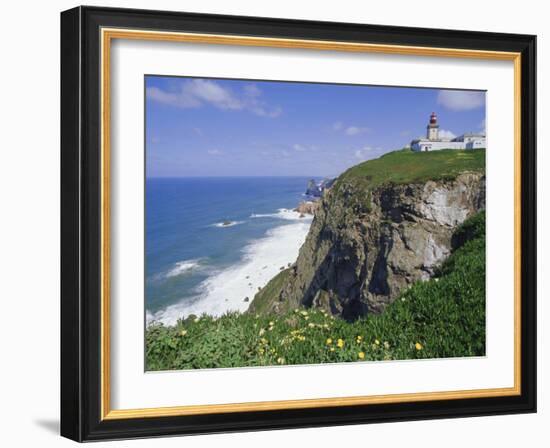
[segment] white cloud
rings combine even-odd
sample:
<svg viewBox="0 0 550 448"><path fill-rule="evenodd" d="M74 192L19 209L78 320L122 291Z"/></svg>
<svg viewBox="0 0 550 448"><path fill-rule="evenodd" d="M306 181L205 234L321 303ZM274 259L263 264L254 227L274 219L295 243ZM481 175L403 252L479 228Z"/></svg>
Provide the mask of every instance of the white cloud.
<svg viewBox="0 0 550 448"><path fill-rule="evenodd" d="M289 157L291 155L288 151L284 150L281 151L282 156L287 157Z"/></svg>
<svg viewBox="0 0 550 448"><path fill-rule="evenodd" d="M354 125L344 125L344 123L340 121L333 123L332 128L335 131L342 131L345 135L352 136L358 135L367 132L371 130L367 127L363 127Z"/></svg>
<svg viewBox="0 0 550 448"><path fill-rule="evenodd" d="M364 147L355 151L354 154L357 159L362 160L366 160L366 158L373 149L373 148L372 148L368 146Z"/></svg>
<svg viewBox="0 0 550 448"><path fill-rule="evenodd" d="M273 118L278 116L282 113L282 109L278 107L273 108L269 107L261 100L262 92L255 84L246 84L240 93L227 88L212 80L198 79L184 81L178 90L169 91L163 90L157 87L148 87L146 93L148 99L163 104L181 108L194 108L209 104L221 110L246 110L256 115Z"/></svg>
<svg viewBox="0 0 550 448"><path fill-rule="evenodd" d="M440 129L438 135L439 133L439 137L443 139L450 139L448 140L455 138L456 136L452 131L448 130Z"/></svg>
<svg viewBox="0 0 550 448"><path fill-rule="evenodd" d="M262 93L260 89L254 84L247 84L244 88L245 95L249 96L250 97L257 97L261 96Z"/></svg>
<svg viewBox="0 0 550 448"><path fill-rule="evenodd" d="M147 98L151 100L159 103L173 106L183 108L193 108L198 107L202 104L198 99L191 96L186 92L182 91L176 92L167 92L157 87L148 87L146 92Z"/></svg>
<svg viewBox="0 0 550 448"><path fill-rule="evenodd" d="M279 107L269 110L262 106L255 106L250 108L251 112L252 112L257 115L260 116L271 118L275 118L281 115L282 111L283 110Z"/></svg>
<svg viewBox="0 0 550 448"><path fill-rule="evenodd" d="M223 153L223 151L216 149L211 149L213 150L209 150L206 152L210 155L222 155Z"/></svg>
<svg viewBox="0 0 550 448"><path fill-rule="evenodd" d="M369 128L366 127L350 126L345 129L345 134L349 136L353 136L361 134L369 131Z"/></svg>
<svg viewBox="0 0 550 448"><path fill-rule="evenodd" d="M355 158L361 160L359 161L364 161L368 160L373 159L381 155L385 152L383 148L379 146L375 147L365 146L361 148L354 151Z"/></svg>
<svg viewBox="0 0 550 448"><path fill-rule="evenodd" d="M184 84L182 91L183 91L199 99L212 104L221 109L235 109L239 110L244 107L243 102L239 99L228 89L221 86L215 82L210 80L195 79Z"/></svg>
<svg viewBox="0 0 550 448"><path fill-rule="evenodd" d="M469 110L481 107L485 104L485 92L475 91L441 90L438 95L437 103L448 109L456 111Z"/></svg>

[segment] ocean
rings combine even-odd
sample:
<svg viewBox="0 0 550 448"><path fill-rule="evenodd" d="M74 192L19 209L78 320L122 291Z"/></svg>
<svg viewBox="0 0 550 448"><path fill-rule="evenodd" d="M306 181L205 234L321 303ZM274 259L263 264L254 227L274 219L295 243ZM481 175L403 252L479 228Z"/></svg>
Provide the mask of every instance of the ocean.
<svg viewBox="0 0 550 448"><path fill-rule="evenodd" d="M206 313L217 316L229 311L246 311L258 288L263 286L283 268L295 261L309 229L312 219L309 215L302 218L293 210L303 199L309 177L205 177L201 178L151 178L146 180L145 297L147 322L157 321L172 325L179 318Z"/></svg>

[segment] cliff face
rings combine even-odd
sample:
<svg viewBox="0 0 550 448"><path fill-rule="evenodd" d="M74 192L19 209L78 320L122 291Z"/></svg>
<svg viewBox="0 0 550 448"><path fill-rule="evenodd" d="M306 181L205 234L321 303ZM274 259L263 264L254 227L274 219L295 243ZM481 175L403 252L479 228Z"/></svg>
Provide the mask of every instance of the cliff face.
<svg viewBox="0 0 550 448"><path fill-rule="evenodd" d="M439 264L450 254L452 230L469 217L485 207L485 175L481 172L464 172L446 180L429 180L415 183L379 185L372 189L365 188L363 183L344 178L323 196L317 209L310 231L294 265L278 277L276 285L268 285L270 294L258 294L251 305L251 310L280 312L301 306L322 308L347 320L353 320L368 313L379 313L398 296L401 291L416 281L430 278Z"/></svg>

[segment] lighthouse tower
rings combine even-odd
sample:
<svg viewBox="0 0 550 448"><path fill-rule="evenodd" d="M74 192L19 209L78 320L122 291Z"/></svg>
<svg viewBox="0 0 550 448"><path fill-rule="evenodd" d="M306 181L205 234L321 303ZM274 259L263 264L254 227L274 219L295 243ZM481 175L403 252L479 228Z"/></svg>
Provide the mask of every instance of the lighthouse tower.
<svg viewBox="0 0 550 448"><path fill-rule="evenodd" d="M437 122L437 117L435 113L436 112L432 112L430 116L429 124L427 126L427 139L433 141L439 140L438 133L439 126Z"/></svg>

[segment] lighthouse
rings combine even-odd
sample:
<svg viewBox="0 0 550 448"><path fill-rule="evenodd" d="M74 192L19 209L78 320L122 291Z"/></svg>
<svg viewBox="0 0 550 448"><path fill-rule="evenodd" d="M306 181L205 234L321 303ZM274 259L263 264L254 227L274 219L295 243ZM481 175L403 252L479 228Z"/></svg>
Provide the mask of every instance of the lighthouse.
<svg viewBox="0 0 550 448"><path fill-rule="evenodd" d="M437 115L433 111L430 116L429 122L427 126L427 139L431 141L436 141L439 139L438 132L439 126L437 122Z"/></svg>
<svg viewBox="0 0 550 448"><path fill-rule="evenodd" d="M439 126L437 116L435 112L432 112L430 116L427 128L426 138L420 138L412 140L410 144L411 151L422 152L449 149L456 149L460 150L469 149L477 149L486 147L486 138L485 133L466 133L456 137L450 138L439 138Z"/></svg>

